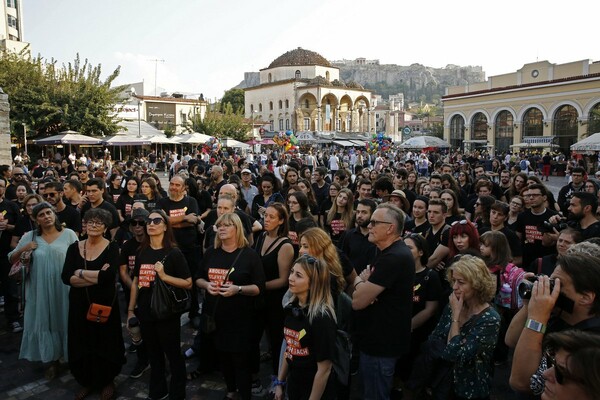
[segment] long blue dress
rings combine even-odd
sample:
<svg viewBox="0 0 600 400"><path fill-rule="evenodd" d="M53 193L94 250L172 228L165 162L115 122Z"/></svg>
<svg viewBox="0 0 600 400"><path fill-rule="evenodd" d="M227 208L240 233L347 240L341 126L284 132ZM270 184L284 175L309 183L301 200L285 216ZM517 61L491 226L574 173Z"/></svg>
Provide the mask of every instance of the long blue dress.
<svg viewBox="0 0 600 400"><path fill-rule="evenodd" d="M22 236L16 248L8 256L33 240L37 242L38 246L32 253L32 263L29 277L25 285L25 301L24 328L19 358L31 361L51 362L61 359L68 361L67 341L69 300L69 287L63 284L61 275L68 246L77 240L77 236L71 229L63 229L59 237L49 244L36 232L34 239L32 230Z"/></svg>

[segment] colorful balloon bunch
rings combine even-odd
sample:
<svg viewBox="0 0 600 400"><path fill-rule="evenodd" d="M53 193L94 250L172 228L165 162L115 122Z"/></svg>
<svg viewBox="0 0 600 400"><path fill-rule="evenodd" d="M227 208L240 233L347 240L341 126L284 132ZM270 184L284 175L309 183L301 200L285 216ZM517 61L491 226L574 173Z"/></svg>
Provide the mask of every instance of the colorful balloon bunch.
<svg viewBox="0 0 600 400"><path fill-rule="evenodd" d="M391 140L389 137L385 137L381 131L380 133L372 135L372 139L369 143L367 141L365 145L367 150L370 154L374 154L380 151L388 151L391 145Z"/></svg>
<svg viewBox="0 0 600 400"><path fill-rule="evenodd" d="M273 137L273 141L278 145L283 147L285 152L292 151L290 150L295 150L298 143L298 140L291 130L284 132L279 132Z"/></svg>
<svg viewBox="0 0 600 400"><path fill-rule="evenodd" d="M204 145L202 150L206 153L214 152L218 152L221 148L222 146L218 138L214 137L211 137Z"/></svg>

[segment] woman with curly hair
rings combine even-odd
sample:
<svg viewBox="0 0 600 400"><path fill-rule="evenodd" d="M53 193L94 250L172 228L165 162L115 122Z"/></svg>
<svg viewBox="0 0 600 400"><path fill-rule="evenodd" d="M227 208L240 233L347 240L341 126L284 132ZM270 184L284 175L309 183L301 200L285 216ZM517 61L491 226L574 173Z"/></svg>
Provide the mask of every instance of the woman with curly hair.
<svg viewBox="0 0 600 400"><path fill-rule="evenodd" d="M338 243L342 235L346 230L351 229L354 216L354 201L352 192L348 188L343 188L338 193L332 206L327 215L325 226L326 230L330 233L332 241L338 247Z"/></svg>

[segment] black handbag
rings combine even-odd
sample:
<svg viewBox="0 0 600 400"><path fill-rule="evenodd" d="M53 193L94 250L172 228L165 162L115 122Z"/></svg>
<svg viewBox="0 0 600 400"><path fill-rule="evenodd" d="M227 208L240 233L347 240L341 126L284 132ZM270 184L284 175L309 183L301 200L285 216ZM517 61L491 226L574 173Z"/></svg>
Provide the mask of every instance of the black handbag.
<svg viewBox="0 0 600 400"><path fill-rule="evenodd" d="M191 303L191 296L189 290L175 287L166 283L156 274L154 284L153 290L150 302L150 310L153 317L158 320L165 320L180 315L189 310ZM167 254L161 262L164 265L169 254Z"/></svg>

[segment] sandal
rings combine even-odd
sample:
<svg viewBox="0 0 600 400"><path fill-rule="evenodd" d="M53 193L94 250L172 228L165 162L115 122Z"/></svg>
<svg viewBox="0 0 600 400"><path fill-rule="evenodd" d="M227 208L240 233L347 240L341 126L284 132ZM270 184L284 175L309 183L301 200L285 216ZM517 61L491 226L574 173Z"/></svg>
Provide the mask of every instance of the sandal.
<svg viewBox="0 0 600 400"><path fill-rule="evenodd" d="M100 399L103 400L110 400L114 399L115 395L115 387L113 382L111 382L111 383L104 387L101 392Z"/></svg>
<svg viewBox="0 0 600 400"><path fill-rule="evenodd" d="M92 390L88 387L84 387L75 395L74 400L84 400L87 396L91 394Z"/></svg>
<svg viewBox="0 0 600 400"><path fill-rule="evenodd" d="M199 369L197 369L191 372L186 375L186 380L188 381L192 381L200 377L201 375L201 371L200 373Z"/></svg>

